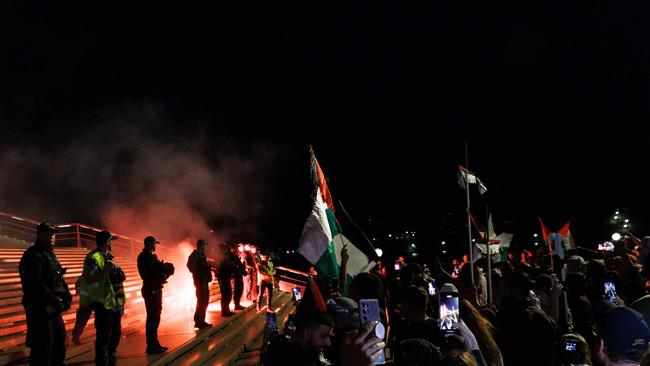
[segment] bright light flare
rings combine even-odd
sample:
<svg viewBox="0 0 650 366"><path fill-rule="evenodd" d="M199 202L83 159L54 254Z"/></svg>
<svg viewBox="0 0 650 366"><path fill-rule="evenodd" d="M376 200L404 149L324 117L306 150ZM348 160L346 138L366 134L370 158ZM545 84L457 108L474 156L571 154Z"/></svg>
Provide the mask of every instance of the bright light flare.
<svg viewBox="0 0 650 366"><path fill-rule="evenodd" d="M180 310L194 311L196 306L196 293L192 276L187 267L187 259L191 253L196 248L188 241L182 241L175 246L176 251L170 252L162 252L158 255L161 260L173 263L175 270L175 274L168 278L168 282L165 286L163 292L163 312L176 312Z"/></svg>

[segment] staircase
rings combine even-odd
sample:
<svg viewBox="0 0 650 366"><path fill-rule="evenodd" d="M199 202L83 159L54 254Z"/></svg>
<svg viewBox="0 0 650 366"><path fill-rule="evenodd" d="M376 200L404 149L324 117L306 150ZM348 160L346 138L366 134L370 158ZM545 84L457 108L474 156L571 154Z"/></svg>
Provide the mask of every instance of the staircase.
<svg viewBox="0 0 650 366"><path fill-rule="evenodd" d="M20 260L25 249L21 248L0 248L0 364L5 364L13 360L23 359L28 354L28 350L24 345L26 333L26 325L24 309L21 303L22 295L22 290L18 268ZM143 299L140 292L142 282L137 270L137 263L128 259L117 257L114 261L124 270L127 279L124 285L127 301L125 307L125 313L122 319L122 327L125 332L130 328L144 329L146 318L146 312ZM79 303L79 297L75 291L74 284L81 274L85 257L89 250L82 248L56 248L55 252L61 264L67 271L64 276L73 296L72 308L62 314L68 333L74 328L76 313ZM81 338L82 343L93 343L95 338L94 317L91 317ZM210 302L220 299L218 286L215 282L210 288Z"/></svg>

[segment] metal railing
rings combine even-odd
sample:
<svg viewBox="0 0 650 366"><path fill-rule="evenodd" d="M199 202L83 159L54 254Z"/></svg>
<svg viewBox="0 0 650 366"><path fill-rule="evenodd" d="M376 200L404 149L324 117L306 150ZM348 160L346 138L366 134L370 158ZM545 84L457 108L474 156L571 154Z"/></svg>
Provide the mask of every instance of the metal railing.
<svg viewBox="0 0 650 366"><path fill-rule="evenodd" d="M308 279L308 274L304 272L281 266L277 266L276 269L276 277L281 281L289 282L289 283L302 286L302 287L306 286Z"/></svg>
<svg viewBox="0 0 650 366"><path fill-rule="evenodd" d="M95 238L97 233L106 229L78 223L67 223L65 224L55 224L58 230L56 236L55 245L59 247L71 247L93 249L95 248ZM30 241L34 241L36 236L36 227L40 222L32 218L21 217L0 211L0 234L19 240ZM143 246L143 240L134 239L117 233L112 233L119 238L112 242L112 252L116 256L135 259L139 251Z"/></svg>

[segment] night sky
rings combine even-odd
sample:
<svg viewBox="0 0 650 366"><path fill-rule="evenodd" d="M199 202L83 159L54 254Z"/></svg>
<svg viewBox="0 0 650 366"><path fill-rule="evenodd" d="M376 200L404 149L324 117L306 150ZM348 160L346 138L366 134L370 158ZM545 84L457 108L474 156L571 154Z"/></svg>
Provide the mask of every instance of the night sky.
<svg viewBox="0 0 650 366"><path fill-rule="evenodd" d="M616 208L627 208L636 235L650 234L647 162L650 156L647 130L650 77L650 30L648 2L569 3L556 1L533 4L511 1L488 4L452 1L406 4L402 2L274 2L196 7L177 3L141 5L111 3L109 8L85 4L34 4L4 1L1 12L0 105L1 145L38 146L42 152L56 154L60 146L69 146L77 135L105 135L106 118L134 109L155 108L157 117L147 121L131 120L158 141L172 144L202 136L202 154L211 162L211 145L225 145L243 156L260 146L273 151L264 174L259 176L262 212L253 219L240 215L206 217L216 228L252 220L257 231L239 233L269 246L294 247L309 209L307 144L312 143L334 193L372 234L412 228L421 232L421 242L438 241L451 227L463 224L464 193L456 185L456 167L465 161L464 142L469 142L469 166L486 184L498 231L510 228L523 238L538 227L537 216L542 215L553 230L572 218L578 245L592 246L610 235L606 222ZM99 217L93 205L69 204L59 210L57 218L95 223ZM61 193L58 187L34 193L40 200ZM84 200L68 187L65 193L73 200ZM8 202L1 210L20 210Z"/></svg>

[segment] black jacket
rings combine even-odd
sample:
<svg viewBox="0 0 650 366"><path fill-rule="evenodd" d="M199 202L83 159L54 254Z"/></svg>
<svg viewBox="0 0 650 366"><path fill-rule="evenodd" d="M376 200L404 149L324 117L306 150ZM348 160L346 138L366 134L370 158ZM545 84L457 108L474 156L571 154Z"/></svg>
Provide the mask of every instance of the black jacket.
<svg viewBox="0 0 650 366"><path fill-rule="evenodd" d="M155 254L144 249L139 255L137 261L138 272L143 281L143 288L150 289L161 289L169 276L169 272L168 263L165 263L159 260Z"/></svg>
<svg viewBox="0 0 650 366"><path fill-rule="evenodd" d="M23 294L22 304L27 309L35 311L45 311L46 306L50 305L56 308L60 312L68 310L71 305L72 297L68 287L63 277L64 272L58 260L51 247L46 247L35 244L25 251L20 261L19 270L22 286Z"/></svg>
<svg viewBox="0 0 650 366"><path fill-rule="evenodd" d="M204 253L197 250L194 250L189 256L187 265L189 270L192 274L195 281L207 282L211 282L212 278L211 267L207 260L207 258Z"/></svg>

